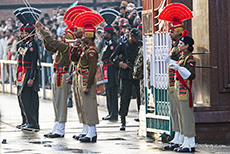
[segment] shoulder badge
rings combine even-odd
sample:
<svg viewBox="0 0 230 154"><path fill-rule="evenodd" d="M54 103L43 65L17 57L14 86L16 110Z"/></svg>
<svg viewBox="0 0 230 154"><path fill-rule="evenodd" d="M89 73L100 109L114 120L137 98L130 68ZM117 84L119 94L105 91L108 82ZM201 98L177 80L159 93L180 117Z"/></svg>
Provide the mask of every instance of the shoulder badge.
<svg viewBox="0 0 230 154"><path fill-rule="evenodd" d="M114 46L111 45L110 48L110 50L114 50Z"/></svg>
<svg viewBox="0 0 230 154"><path fill-rule="evenodd" d="M92 51L90 54L89 52L89 57L93 57L94 55L94 53Z"/></svg>
<svg viewBox="0 0 230 154"><path fill-rule="evenodd" d="M194 65L191 61L189 64L192 68Z"/></svg>
<svg viewBox="0 0 230 154"><path fill-rule="evenodd" d="M30 50L32 53L33 51L33 47L30 47L29 51Z"/></svg>

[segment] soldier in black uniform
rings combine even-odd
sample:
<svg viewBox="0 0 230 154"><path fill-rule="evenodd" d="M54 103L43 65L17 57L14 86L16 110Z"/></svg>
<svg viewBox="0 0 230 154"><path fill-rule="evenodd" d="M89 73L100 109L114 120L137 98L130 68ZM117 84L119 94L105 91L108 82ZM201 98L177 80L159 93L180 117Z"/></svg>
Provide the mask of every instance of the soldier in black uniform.
<svg viewBox="0 0 230 154"><path fill-rule="evenodd" d="M125 130L126 122L125 118L127 115L131 97L132 84L135 88L135 92L137 97L137 102L138 100L140 104L140 91L139 80L133 80L132 74L133 72L133 67L135 59L139 50L138 42L141 38L141 31L135 28L130 31L129 38L127 41L119 44L112 55L111 55L110 59L116 66L120 66L121 67L120 74L120 78L122 79L121 94L121 98L119 114L121 117L121 122L122 124L120 130ZM120 56L121 54L122 58L121 59L115 58Z"/></svg>
<svg viewBox="0 0 230 154"><path fill-rule="evenodd" d="M118 72L118 66L116 66L112 63L111 63L109 59L111 55L114 51L117 45L116 41L111 38L113 38L114 30L112 24L116 18L119 14L120 13L113 9L103 9L99 11L100 14L104 19L107 24L104 28L104 35L105 45L102 51L102 58L101 62L103 63L103 77L105 82L106 95L107 103L107 107L109 114L101 119L106 120L117 121L118 119Z"/></svg>
<svg viewBox="0 0 230 154"><path fill-rule="evenodd" d="M19 8L17 9L13 12L16 17L25 25L26 25L24 29L23 30L23 34L24 40L20 47L20 52L22 56L22 70L19 70L19 66L17 72L18 81L21 80L21 87L19 93L19 98L23 105L26 118L26 120L28 123L25 127L21 127L22 130L29 131L34 131L36 132L40 130L38 120L39 115L38 117L39 100L38 96L39 86L38 75L39 72L37 66L38 55L38 51L39 49L37 44L34 39L35 31L36 33L35 28L33 25L38 18L40 17L41 11L35 8L30 8L28 11L28 7L23 7L25 8ZM18 63L20 66L20 61L19 59Z"/></svg>
<svg viewBox="0 0 230 154"><path fill-rule="evenodd" d="M109 59L114 50L117 45L117 44L112 38L114 32L114 28L110 25L107 25L104 29L104 39L106 40L105 45L102 52L103 74L104 80L108 81L105 84L106 94L107 104L107 108L109 113L110 114L105 117L101 118L104 120L109 120L113 121L113 120L117 121L118 119L118 96L117 92L118 88L118 67L109 61Z"/></svg>
<svg viewBox="0 0 230 154"><path fill-rule="evenodd" d="M16 78L17 94L19 105L21 113L22 119L22 123L16 126L16 128L21 129L21 128L26 126L27 124L27 118L25 112L24 106L22 100L21 102L20 96L19 96L22 84L22 70L23 72L22 65L22 52L25 48L26 40L24 38L24 31L25 27L28 22L25 18L21 15L20 8L17 8L13 13L18 19L22 24L22 25L19 29L19 42L21 42L17 44L17 69Z"/></svg>
<svg viewBox="0 0 230 154"><path fill-rule="evenodd" d="M35 34L35 27L29 24L25 27L24 31L25 33L25 37L27 37L25 48L22 53L22 62L23 66L22 77L22 86L20 94L20 97L23 103L25 110L26 116L28 120L28 124L27 126L22 128L22 130L27 131L35 131L35 132L39 131L38 113L39 105L38 91L39 91L39 79L37 67L38 53L38 46L35 41L34 38L33 34Z"/></svg>
<svg viewBox="0 0 230 154"><path fill-rule="evenodd" d="M26 43L23 39L24 31L25 26L23 24L19 29L19 37L21 42L18 44L17 45L17 75L16 73L17 78L16 79L17 93L19 105L21 112L22 119L22 123L16 126L16 128L21 129L21 128L26 126L27 122L27 119L25 113L24 105L23 105L21 100L19 96L19 93L21 88L22 82L21 84L22 76L22 58L21 51L23 51L25 46L25 42Z"/></svg>

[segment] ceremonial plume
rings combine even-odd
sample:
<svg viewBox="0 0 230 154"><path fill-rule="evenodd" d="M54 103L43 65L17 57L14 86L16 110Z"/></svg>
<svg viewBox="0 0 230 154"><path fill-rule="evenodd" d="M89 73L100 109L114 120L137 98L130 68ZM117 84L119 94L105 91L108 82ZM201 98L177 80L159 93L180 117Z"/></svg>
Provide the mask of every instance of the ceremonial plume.
<svg viewBox="0 0 230 154"><path fill-rule="evenodd" d="M79 14L77 18L74 19L73 24L74 25L81 27L85 27L87 24L91 24L92 26L96 26L102 22L103 21L105 20L98 14L93 12L84 12L80 14Z"/></svg>
<svg viewBox="0 0 230 154"><path fill-rule="evenodd" d="M183 37L189 36L188 35L189 32L186 30L184 30L182 34L182 38Z"/></svg>
<svg viewBox="0 0 230 154"><path fill-rule="evenodd" d="M103 9L99 11L100 15L104 18L105 22L109 25L111 25L119 14L121 14L119 12L113 9Z"/></svg>
<svg viewBox="0 0 230 154"><path fill-rule="evenodd" d="M19 8L17 9L12 13L18 18L18 20L22 23L24 24L22 25L26 25L27 23L26 18L25 20L24 15L23 17L20 11L19 12L20 8Z"/></svg>
<svg viewBox="0 0 230 154"><path fill-rule="evenodd" d="M66 23L69 28L73 28L71 27L75 26L77 25L73 25L73 22L76 17L77 16L81 13L88 11L93 11L89 8L84 6L76 6L69 8L66 12L63 19L65 23Z"/></svg>
<svg viewBox="0 0 230 154"><path fill-rule="evenodd" d="M174 21L175 19L175 18L180 21L183 21L189 19L193 17L191 10L186 6L184 4L178 3L172 3L168 5L167 5L160 14L158 19L163 20L170 21Z"/></svg>
<svg viewBox="0 0 230 154"><path fill-rule="evenodd" d="M142 12L143 10L142 5L141 7L137 7L136 9L138 14L141 19L142 19Z"/></svg>
<svg viewBox="0 0 230 154"><path fill-rule="evenodd" d="M73 23L75 25L78 27L83 27L84 29L84 36L86 37L93 38L95 34L95 26L96 26L102 22L103 20L103 19L99 14L92 12L84 12L80 14L75 19Z"/></svg>
<svg viewBox="0 0 230 154"><path fill-rule="evenodd" d="M17 9L13 12L16 17L25 25L28 23L32 25L36 23L35 22L40 18L41 11L39 9L31 7L27 8L29 7L21 7L23 8L19 8Z"/></svg>

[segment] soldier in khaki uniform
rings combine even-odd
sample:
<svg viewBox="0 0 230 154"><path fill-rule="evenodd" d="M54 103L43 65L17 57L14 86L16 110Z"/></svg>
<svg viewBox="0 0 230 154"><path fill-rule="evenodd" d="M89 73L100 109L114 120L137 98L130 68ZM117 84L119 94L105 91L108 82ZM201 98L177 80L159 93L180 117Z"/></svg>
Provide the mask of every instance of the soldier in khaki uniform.
<svg viewBox="0 0 230 154"><path fill-rule="evenodd" d="M74 68L74 71L72 75L73 92L74 100L76 104L77 113L78 113L79 122L84 124L83 125L83 128L80 134L78 135L73 135L73 138L78 140L83 137L88 133L88 127L87 125L83 123L83 118L82 106L81 101L77 101L79 100L78 85L78 76L79 72L78 71L78 62L73 60L72 60ZM85 49L87 45L79 41L76 43L76 47L79 54L82 55L82 50L86 50ZM83 28L81 27L77 27L77 30L75 30L75 35L80 41L83 35Z"/></svg>
<svg viewBox="0 0 230 154"><path fill-rule="evenodd" d="M183 33L178 45L180 55L179 60L175 63L171 63L168 68L172 68L176 70L176 75L177 79L175 89L179 103L179 117L181 122L181 131L183 135L184 133L184 141L181 147L179 148L175 148L174 150L178 152L195 152L195 122L193 112L193 100L192 95L193 91L192 82L195 78L195 65L196 63L192 55L194 40L189 36L188 35L188 31L185 30Z"/></svg>
<svg viewBox="0 0 230 154"><path fill-rule="evenodd" d="M173 3L169 5L168 5L163 9L158 18L158 19L162 20L169 21L170 35L173 42L172 46L169 53L164 56L165 59L169 66L176 64L179 59L180 55L181 57L181 52L178 45L179 44L179 40L183 31L183 25L182 21L192 18L192 13L190 9L184 5L180 3ZM170 141L168 146L163 147L166 150L173 150L181 145L182 143L182 147L186 140L185 135L183 129L183 122L181 118L182 112L180 105L178 94L178 90L175 90L176 84L175 79L179 79L176 76L176 72L177 72L174 67L169 67L169 90L168 95L169 93L170 111L170 115L172 122L172 130L175 132L173 140ZM178 13L178 9L179 7L181 12L182 11L186 12L185 15L181 16Z"/></svg>
<svg viewBox="0 0 230 154"><path fill-rule="evenodd" d="M69 57L69 54L73 52L74 48L70 48L69 44L65 43L65 39L74 39L74 35L73 31L67 28L65 32L62 34L61 39L62 37L62 42L60 42L50 36L49 33L44 30L41 26L40 20L36 23L36 27L40 32L42 36L44 45L47 51L54 53L56 53L55 58L53 63L54 67L54 73L52 82L53 90L53 102L55 114L55 121L54 126L52 130L49 134L45 134L44 137L55 138L64 137L65 131L65 123L67 120L67 102L69 91L69 84L66 83L68 77L69 77L68 73L69 67L71 61L69 60L73 57ZM77 55L73 54L71 54L75 56Z"/></svg>
<svg viewBox="0 0 230 154"><path fill-rule="evenodd" d="M77 40L67 40L68 42L75 43L75 45L70 48L75 48L74 50L75 52L71 54L70 55L73 67L73 72L68 82L69 83L73 85L73 99L76 104L77 113L78 113L79 122L84 124L83 125L83 128L80 134L78 135L73 135L73 138L79 140L79 138L86 136L86 135L88 132L88 126L85 124L83 122L83 113L81 105L81 101L78 101L78 77L78 60L80 60L73 55L73 54L77 55L77 56L82 54L82 51L86 45L86 44L81 43L81 41L83 34L83 27L79 26L77 22L74 21L78 18L77 16L82 13L88 11L93 11L89 8L84 6L75 6L71 8L65 13L63 20L64 18L65 23L70 27L74 27L74 34Z"/></svg>
<svg viewBox="0 0 230 154"><path fill-rule="evenodd" d="M171 68L169 68L168 71L169 75L168 76L169 82L169 86L168 90L170 106L170 115L172 123L172 130L175 132L173 140L171 140L169 145L164 147L165 150L173 150L173 149L178 147L182 144L184 140L184 136L180 130L182 130L178 127L181 125L181 121L178 120L180 120L178 117L180 111L179 109L178 100L175 93L177 92L174 90L175 84L175 70ZM178 60L180 55L178 51L179 51L178 44L179 44L179 40L182 34L184 26L183 27L183 23L175 18L175 20L174 21L169 23L170 32L170 36L172 40L173 41L172 46L168 54L168 55L165 56L166 60L166 62L170 64L172 62L176 63Z"/></svg>
<svg viewBox="0 0 230 154"><path fill-rule="evenodd" d="M82 112L78 113L80 121L88 127L88 131L86 135L80 136L80 142L97 142L96 124L99 124L97 107L96 92L96 80L95 76L97 67L98 55L98 51L96 47L94 42L95 36L95 26L99 24L103 21L103 18L98 14L91 12L85 12L79 15L78 15L75 22L77 27L83 27L84 29L84 36L82 40L84 45L82 49L82 53L79 61L77 67L77 72L76 81L75 79L76 84L75 88L77 88L76 94L81 111Z"/></svg>

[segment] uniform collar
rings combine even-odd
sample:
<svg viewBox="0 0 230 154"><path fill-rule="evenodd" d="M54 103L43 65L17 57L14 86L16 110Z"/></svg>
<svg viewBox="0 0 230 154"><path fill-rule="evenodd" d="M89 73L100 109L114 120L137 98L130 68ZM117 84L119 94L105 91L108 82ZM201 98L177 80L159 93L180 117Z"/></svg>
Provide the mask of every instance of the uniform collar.
<svg viewBox="0 0 230 154"><path fill-rule="evenodd" d="M87 45L90 47L91 46L95 46L95 43L93 42Z"/></svg>
<svg viewBox="0 0 230 154"><path fill-rule="evenodd" d="M106 44L107 45L111 45L112 43L112 37L110 40L106 41L105 45Z"/></svg>
<svg viewBox="0 0 230 154"><path fill-rule="evenodd" d="M181 52L182 56L181 54L181 59L183 59L189 55L191 54L191 52L187 50L185 51L183 51Z"/></svg>

